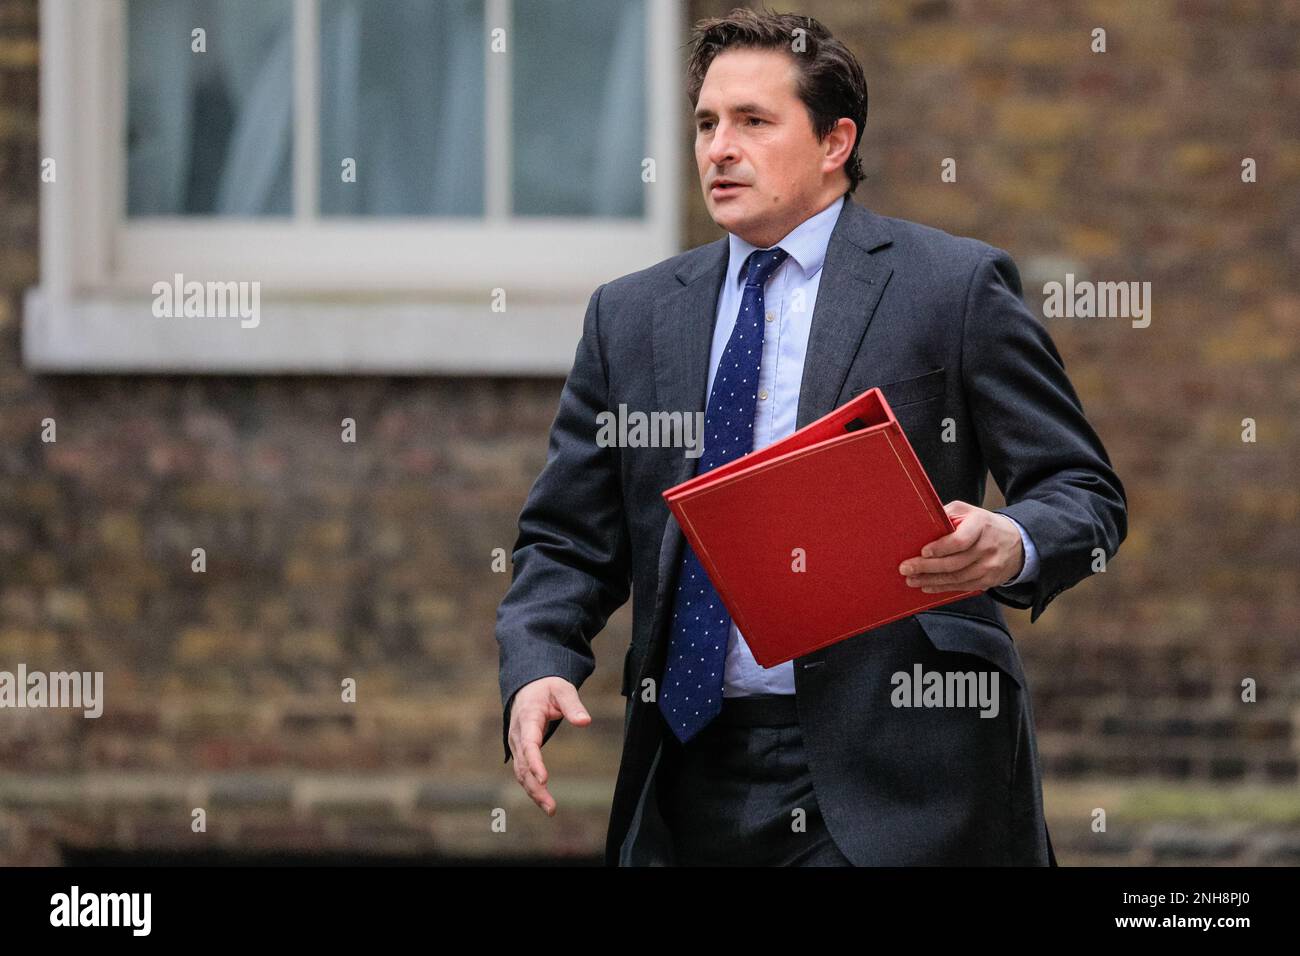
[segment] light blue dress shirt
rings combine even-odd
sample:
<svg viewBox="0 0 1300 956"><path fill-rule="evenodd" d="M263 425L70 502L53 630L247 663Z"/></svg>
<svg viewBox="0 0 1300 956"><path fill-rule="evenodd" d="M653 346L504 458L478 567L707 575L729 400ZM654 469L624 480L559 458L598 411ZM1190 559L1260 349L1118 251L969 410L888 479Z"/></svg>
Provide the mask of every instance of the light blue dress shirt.
<svg viewBox="0 0 1300 956"><path fill-rule="evenodd" d="M789 254L764 286L766 331L759 375L754 430L755 451L794 432L804 363L821 272L829 240L845 199L842 195L825 209L802 222L776 244ZM724 673L724 697L758 694L793 694L795 690L793 661L765 669L756 662L733 620L731 626ZM706 395L711 395L716 369L733 330L741 302L741 267L756 247L733 233L729 235L729 268L718 299ZM1002 585L1007 586L1032 579L1037 571L1038 556L1025 530L1011 518L1020 532L1026 560L1019 575Z"/></svg>

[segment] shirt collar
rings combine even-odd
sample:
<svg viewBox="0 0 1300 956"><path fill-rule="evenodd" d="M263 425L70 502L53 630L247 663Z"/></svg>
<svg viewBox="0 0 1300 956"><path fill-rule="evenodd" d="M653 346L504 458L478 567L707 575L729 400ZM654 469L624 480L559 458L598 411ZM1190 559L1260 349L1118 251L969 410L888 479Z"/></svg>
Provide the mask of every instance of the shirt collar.
<svg viewBox="0 0 1300 956"><path fill-rule="evenodd" d="M802 270L804 279L810 279L822 268L831 235L847 196L843 195L823 210L803 221L776 244L786 251ZM732 233L729 237L729 252L728 280L733 287L741 281L741 269L752 252L760 248Z"/></svg>

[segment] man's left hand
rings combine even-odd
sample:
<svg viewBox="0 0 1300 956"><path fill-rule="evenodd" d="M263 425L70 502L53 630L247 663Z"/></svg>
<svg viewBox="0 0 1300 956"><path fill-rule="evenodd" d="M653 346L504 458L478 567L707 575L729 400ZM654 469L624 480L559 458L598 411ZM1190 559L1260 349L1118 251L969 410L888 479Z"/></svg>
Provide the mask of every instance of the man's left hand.
<svg viewBox="0 0 1300 956"><path fill-rule="evenodd" d="M1024 559L1023 543L1015 523L1005 515L989 511L961 501L950 501L943 507L956 526L953 532L926 545L919 556L908 559L899 566L900 573L906 575L908 586L919 587L926 593L979 590L1001 586L1021 573Z"/></svg>

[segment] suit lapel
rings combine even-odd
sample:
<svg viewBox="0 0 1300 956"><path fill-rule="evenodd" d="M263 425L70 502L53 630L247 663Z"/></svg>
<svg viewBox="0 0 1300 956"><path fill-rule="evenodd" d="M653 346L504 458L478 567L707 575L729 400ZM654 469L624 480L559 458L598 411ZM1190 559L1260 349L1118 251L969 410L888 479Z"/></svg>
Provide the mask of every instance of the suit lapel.
<svg viewBox="0 0 1300 956"><path fill-rule="evenodd" d="M653 319L653 357L657 406L664 411L692 414L706 410L707 399L705 392L718 296L727 268L729 244L725 237L704 247L694 266L683 265L674 276L681 285L655 303ZM672 475L668 487L686 480L693 474L699 459L690 458L678 451L670 456Z"/></svg>
<svg viewBox="0 0 1300 956"><path fill-rule="evenodd" d="M795 428L801 428L832 411L850 368L856 358L892 270L882 259L868 254L890 241L885 224L878 216L853 202L851 196L845 203L830 238L818 288L801 382Z"/></svg>

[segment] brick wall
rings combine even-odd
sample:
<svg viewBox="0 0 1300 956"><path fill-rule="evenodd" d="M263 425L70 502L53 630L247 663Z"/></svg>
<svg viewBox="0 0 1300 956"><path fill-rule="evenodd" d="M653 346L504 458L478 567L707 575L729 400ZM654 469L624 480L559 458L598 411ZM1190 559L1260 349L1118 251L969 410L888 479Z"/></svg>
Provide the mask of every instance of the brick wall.
<svg viewBox="0 0 1300 956"><path fill-rule="evenodd" d="M54 712L0 712L0 863L58 861L70 849L383 853L505 857L542 852L583 856L600 850L620 744L622 705L615 680L631 617L625 607L598 640L600 668L582 692L596 722L582 733L565 727L546 749L561 814L550 821L525 801L500 759L494 615L508 576L490 572L491 549L512 546L519 506L543 461L560 380L29 375L20 364L21 293L37 281L38 60L36 0L0 0L0 669L104 670L112 704L97 721ZM1039 623L1007 610L1028 670L1046 769L1048 814L1063 862L1184 861L1293 862L1300 857L1300 802L1297 798L1298 445L1300 88L1295 39L1300 3L1190 2L1039 4L1028 2L822 2L803 3L860 54L872 93L859 202L1007 248L1020 264L1030 305L1038 309L1043 282L1070 270L1098 279L1151 281L1152 326L1133 330L1125 320L1049 320L1050 333L1129 493L1129 537L1106 573L1061 596ZM686 140L688 246L717 238L696 189ZM1088 53L1088 32L1105 26L1109 53ZM341 444L338 422L355 417L362 440ZM1258 160L1259 183L1240 183L1241 157ZM1259 680L1259 702L1239 702L1242 677ZM190 548L207 548L207 574L190 572ZM508 808L507 834L490 832L492 807ZM341 678L357 678L357 704L339 701ZM958 160L958 183L939 182L943 158ZM1241 443L1242 418L1257 419L1259 442ZM1088 828L1095 807L1108 810L1108 834ZM39 441L43 418L57 420L58 443ZM190 832L192 808L208 811L207 833ZM689 20L732 4L691 2Z"/></svg>

